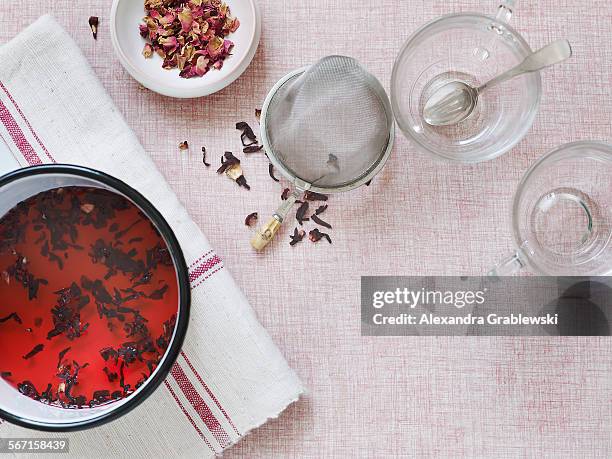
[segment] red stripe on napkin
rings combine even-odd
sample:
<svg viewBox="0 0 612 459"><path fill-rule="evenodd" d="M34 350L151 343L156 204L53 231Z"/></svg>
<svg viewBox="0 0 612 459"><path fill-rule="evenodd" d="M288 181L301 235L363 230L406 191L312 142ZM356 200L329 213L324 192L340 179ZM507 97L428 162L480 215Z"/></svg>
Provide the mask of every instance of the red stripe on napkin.
<svg viewBox="0 0 612 459"><path fill-rule="evenodd" d="M185 360L186 363L208 394L225 417L237 435L241 435L233 423L231 419L219 402L215 396L201 377L198 372L191 363L184 351L181 351L181 355Z"/></svg>
<svg viewBox="0 0 612 459"><path fill-rule="evenodd" d="M51 156L47 149L33 129L30 123L23 113L21 109L8 90L0 80L0 86L14 106L15 108L22 118L30 131L51 162L56 163L55 159Z"/></svg>
<svg viewBox="0 0 612 459"><path fill-rule="evenodd" d="M208 429L223 448L227 447L231 443L229 437L206 403L188 378L179 364L175 363L172 368L171 373L183 393L194 409L198 414Z"/></svg>
<svg viewBox="0 0 612 459"><path fill-rule="evenodd" d="M199 435L205 442L210 449L214 452L216 452L210 443L206 438L202 432L198 427L193 419L180 401L178 397L171 387L167 381L164 381L165 385L172 396L190 422L191 424Z"/></svg>
<svg viewBox="0 0 612 459"><path fill-rule="evenodd" d="M27 161L29 165L42 164L42 162L24 135L10 112L0 99L0 120L8 131L14 143Z"/></svg>

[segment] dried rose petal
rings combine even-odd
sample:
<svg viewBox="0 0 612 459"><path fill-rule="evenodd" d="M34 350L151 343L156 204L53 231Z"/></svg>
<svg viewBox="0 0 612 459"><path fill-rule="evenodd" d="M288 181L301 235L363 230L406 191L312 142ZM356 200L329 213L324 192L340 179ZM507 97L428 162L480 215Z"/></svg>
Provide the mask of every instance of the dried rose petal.
<svg viewBox="0 0 612 459"><path fill-rule="evenodd" d="M180 77L187 78L200 77L206 74L211 68L220 69L226 59L230 54L235 44L226 37L237 30L241 22L231 15L229 7L220 0L144 0L146 15L139 27L139 33L144 39L149 40L152 48L163 60L162 68L169 69L178 68Z"/></svg>
<svg viewBox="0 0 612 459"><path fill-rule="evenodd" d="M145 45L142 53L145 58L150 58L153 54L153 48L150 43L145 44Z"/></svg>
<svg viewBox="0 0 612 459"><path fill-rule="evenodd" d="M245 220L245 225L249 227L253 226L257 221L258 219L258 214L259 213L255 212L248 215Z"/></svg>

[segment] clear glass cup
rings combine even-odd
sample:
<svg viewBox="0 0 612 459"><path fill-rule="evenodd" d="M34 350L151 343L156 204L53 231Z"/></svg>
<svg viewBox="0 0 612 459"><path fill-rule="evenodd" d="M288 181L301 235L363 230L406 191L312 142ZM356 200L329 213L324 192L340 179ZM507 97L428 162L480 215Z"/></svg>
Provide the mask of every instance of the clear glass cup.
<svg viewBox="0 0 612 459"><path fill-rule="evenodd" d="M422 150L439 158L467 163L474 163L492 159L508 151L522 139L530 128L537 113L541 95L541 80L538 72L524 75L508 81L482 94L474 111L467 119L453 126L432 126L426 123L422 114L426 101L438 88L452 81L460 81L477 86L519 63L532 51L522 36L507 24L512 12L513 2L503 1L495 18L479 14L455 14L442 17L427 24L414 33L404 45L394 65L391 84L391 102L398 125L407 138Z"/></svg>
<svg viewBox="0 0 612 459"><path fill-rule="evenodd" d="M612 274L612 145L595 141L566 144L547 154L534 164L524 176L518 187L513 203L513 228L516 252L499 263L489 274L497 276L510 275L525 267L538 274L556 276L603 276Z"/></svg>

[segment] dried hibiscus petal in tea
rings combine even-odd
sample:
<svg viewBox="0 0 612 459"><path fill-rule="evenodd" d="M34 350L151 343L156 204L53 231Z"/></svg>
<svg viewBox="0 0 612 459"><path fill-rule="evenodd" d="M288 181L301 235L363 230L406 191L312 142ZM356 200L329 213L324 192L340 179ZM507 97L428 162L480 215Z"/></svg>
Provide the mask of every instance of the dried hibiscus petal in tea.
<svg viewBox="0 0 612 459"><path fill-rule="evenodd" d="M309 232L309 239L313 242L317 242L323 238L324 238L331 244L332 242L330 236L326 233L321 232L321 231L316 228Z"/></svg>
<svg viewBox="0 0 612 459"><path fill-rule="evenodd" d="M34 348L25 355L22 358L26 360L31 358L40 352L44 349L44 345L43 344L39 344L35 346L34 347Z"/></svg>
<svg viewBox="0 0 612 459"><path fill-rule="evenodd" d="M166 69L178 68L180 76L184 78L201 77L212 69L221 69L226 58L230 55L235 43L225 37L237 30L240 24L239 20L231 15L229 6L219 0L144 0L144 6L147 13L139 27L140 35L148 41L142 53L146 56L155 52L163 59L162 67Z"/></svg>
<svg viewBox="0 0 612 459"><path fill-rule="evenodd" d="M257 221L258 219L258 214L259 213L255 212L248 215L245 220L245 225L249 227L253 226Z"/></svg>

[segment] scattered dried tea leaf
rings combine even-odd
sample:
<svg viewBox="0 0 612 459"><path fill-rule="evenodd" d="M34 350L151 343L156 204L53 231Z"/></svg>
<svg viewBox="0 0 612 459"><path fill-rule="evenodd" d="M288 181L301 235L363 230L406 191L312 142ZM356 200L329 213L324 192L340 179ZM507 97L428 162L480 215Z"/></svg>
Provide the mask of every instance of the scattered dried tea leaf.
<svg viewBox="0 0 612 459"><path fill-rule="evenodd" d="M245 221L245 225L249 227L253 226L257 221L258 219L258 214L257 212L253 212L246 217Z"/></svg>
<svg viewBox="0 0 612 459"><path fill-rule="evenodd" d="M250 145L243 148L243 153L254 153L259 151L262 150L263 146L264 145Z"/></svg>
<svg viewBox="0 0 612 459"><path fill-rule="evenodd" d="M321 215L328 207L328 205L321 205L315 210L315 214L317 215Z"/></svg>
<svg viewBox="0 0 612 459"><path fill-rule="evenodd" d="M203 164L207 167L209 167L212 165L209 163L207 163L206 158L206 147L203 146L202 149L202 160Z"/></svg>
<svg viewBox="0 0 612 459"><path fill-rule="evenodd" d="M237 122L236 125L236 129L242 131L241 136L241 140L243 147L245 147L257 144L258 142L257 138L249 124L245 122ZM249 139L249 143L245 142Z"/></svg>
<svg viewBox="0 0 612 459"><path fill-rule="evenodd" d="M19 324L21 324L23 323L21 318L20 317L16 312L12 312L7 316L0 318L0 323L2 323L7 322L7 321L12 319Z"/></svg>
<svg viewBox="0 0 612 459"><path fill-rule="evenodd" d="M323 238L324 238L331 244L332 242L330 236L326 233L321 232L321 231L316 228L309 232L309 239L313 242L317 242Z"/></svg>
<svg viewBox="0 0 612 459"><path fill-rule="evenodd" d="M269 174L272 179L276 182L279 182L280 180L274 176L274 168L273 164L270 163L269 166Z"/></svg>
<svg viewBox="0 0 612 459"><path fill-rule="evenodd" d="M179 143L179 149L182 150L187 150L189 147L188 143L186 140Z"/></svg>
<svg viewBox="0 0 612 459"><path fill-rule="evenodd" d="M58 361L57 368L60 368L62 361L65 356L71 349L71 347L68 347L59 352L58 357Z"/></svg>
<svg viewBox="0 0 612 459"><path fill-rule="evenodd" d="M82 204L81 207L80 207L83 212L87 214L91 213L94 210L95 206L96 205L89 203L84 203L86 204Z"/></svg>
<svg viewBox="0 0 612 459"><path fill-rule="evenodd" d="M306 191L304 194L304 199L308 201L326 201L328 200L328 196L318 193L310 191Z"/></svg>
<svg viewBox="0 0 612 459"><path fill-rule="evenodd" d="M303 224L304 221L308 221L309 219L310 218L306 217L306 211L307 213L309 207L309 203L305 201L301 203L300 207L297 209L296 214L296 218L300 225L304 225Z"/></svg>
<svg viewBox="0 0 612 459"><path fill-rule="evenodd" d="M99 22L99 18L95 16L91 16L88 21L94 40L97 40L97 35Z"/></svg>
<svg viewBox="0 0 612 459"><path fill-rule="evenodd" d="M30 352L23 356L23 359L27 360L34 356L40 352L44 349L44 345L43 344L39 344L35 346L34 347Z"/></svg>
<svg viewBox="0 0 612 459"><path fill-rule="evenodd" d="M288 188L285 188L282 193L281 196L281 200L287 200L291 192L292 191Z"/></svg>
<svg viewBox="0 0 612 459"><path fill-rule="evenodd" d="M314 222L320 225L329 229L332 229L332 226L328 223L323 220L315 213L311 217Z"/></svg>
<svg viewBox="0 0 612 459"><path fill-rule="evenodd" d="M231 53L234 43L226 38L230 33L236 32L240 24L238 19L231 16L229 6L219 0L144 0L146 15L139 27L140 35L149 42L152 48L163 60L162 67L166 69L178 68L180 77L185 78L200 77L206 74L209 70L222 68L225 60Z"/></svg>
<svg viewBox="0 0 612 459"><path fill-rule="evenodd" d="M296 227L292 235L290 235L290 245L293 246L302 241L305 236L305 232L304 230L300 230Z"/></svg>
<svg viewBox="0 0 612 459"><path fill-rule="evenodd" d="M259 124L261 117L261 113L262 113L261 109L255 109L255 117Z"/></svg>

